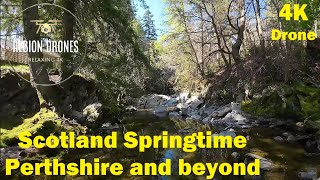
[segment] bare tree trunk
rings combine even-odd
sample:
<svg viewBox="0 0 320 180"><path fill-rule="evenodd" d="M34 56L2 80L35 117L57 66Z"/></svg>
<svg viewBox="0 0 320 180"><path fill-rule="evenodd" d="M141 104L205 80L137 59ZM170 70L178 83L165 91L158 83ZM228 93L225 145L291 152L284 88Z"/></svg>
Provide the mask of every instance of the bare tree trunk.
<svg viewBox="0 0 320 180"><path fill-rule="evenodd" d="M234 60L236 64L240 64L241 60L240 51L240 49L243 43L245 27L246 15L245 0L238 0L240 15L240 17L237 24L238 24L237 31L237 38L235 42L232 46L232 55Z"/></svg>
<svg viewBox="0 0 320 180"><path fill-rule="evenodd" d="M259 37L261 50L262 52L262 56L265 57L265 40L263 35L262 22L261 17L260 0L256 0L256 6L255 11L256 15L257 29Z"/></svg>
<svg viewBox="0 0 320 180"><path fill-rule="evenodd" d="M227 69L230 70L231 70L231 65L227 59L225 53L227 52L224 49L222 44L223 34L219 32L218 26L217 25L215 21L214 15L211 14L208 9L204 0L202 0L202 4L205 11L208 16L210 17L214 32L217 38L217 44L219 49L217 50L219 51L222 58L225 64Z"/></svg>
<svg viewBox="0 0 320 180"><path fill-rule="evenodd" d="M63 37L65 41L72 40L73 40L75 24L75 19L73 16L73 15L66 11L65 12L64 10L62 24L63 22L64 32ZM74 70L74 64L71 53L63 53L63 62L62 67L63 77L66 78L72 75L72 74ZM76 0L64 0L63 2L63 6L72 13L73 13L74 15L75 11Z"/></svg>
<svg viewBox="0 0 320 180"><path fill-rule="evenodd" d="M188 38L189 44L193 54L191 56L193 57L190 57L195 59L191 61L193 61L196 65L197 67L197 71L198 71L200 76L203 78L205 77L205 75L203 69L201 67L198 55L194 45L192 41L191 35L189 31L188 32L188 27L185 13L184 4L182 4L183 8L181 14L183 20L184 26L184 30Z"/></svg>
<svg viewBox="0 0 320 180"><path fill-rule="evenodd" d="M30 71L30 78L33 83L34 81L34 85L37 91L38 96L40 104L41 107L49 102L47 101L51 101L51 95L52 95L50 87L46 86L36 85L39 84L50 84L49 78L46 69L46 64L43 62L34 62L30 61L29 63ZM24 35L26 40L31 41L33 40L36 41L40 40L40 36L36 33L38 28L34 22L30 22L30 20L38 20L39 18L38 11L38 7L33 7L23 12L23 21ZM22 8L25 9L29 7L38 3L37 0L22 0ZM34 52L29 52L28 54L30 58L42 58L43 54L40 52L32 53Z"/></svg>
<svg viewBox="0 0 320 180"><path fill-rule="evenodd" d="M283 31L283 27L281 18L279 16L280 10L280 6L281 6L279 1L277 0L271 0L271 2L274 6L276 10L277 14L277 17L279 29L281 31ZM283 44L281 38L279 41L279 45L282 52L283 50L287 55L287 50L286 43ZM284 48L283 46L284 44Z"/></svg>

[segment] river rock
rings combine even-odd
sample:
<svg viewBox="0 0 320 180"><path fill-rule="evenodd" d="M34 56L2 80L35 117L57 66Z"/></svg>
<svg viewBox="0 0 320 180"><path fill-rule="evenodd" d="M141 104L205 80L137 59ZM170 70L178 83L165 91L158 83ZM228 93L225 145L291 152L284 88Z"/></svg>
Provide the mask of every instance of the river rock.
<svg viewBox="0 0 320 180"><path fill-rule="evenodd" d="M164 95L157 95L163 99L170 100L172 98L170 96Z"/></svg>
<svg viewBox="0 0 320 180"><path fill-rule="evenodd" d="M187 111L187 116L191 117L192 116L196 116L194 115L198 116L199 114L199 112L198 111L191 108L188 108Z"/></svg>
<svg viewBox="0 0 320 180"><path fill-rule="evenodd" d="M213 134L212 137L214 138L216 136L232 136L230 137L234 138L236 137L236 133L233 131L222 131L218 134Z"/></svg>
<svg viewBox="0 0 320 180"><path fill-rule="evenodd" d="M172 99L167 99L169 100L165 101L163 105L168 107L172 107L177 106L178 102L179 102L177 98L170 98Z"/></svg>
<svg viewBox="0 0 320 180"><path fill-rule="evenodd" d="M14 147L1 148L0 155L0 165L6 166L5 165L5 160L8 159L20 159L24 157L32 157L38 154L39 154L39 149L38 149L33 146L30 146L32 147L26 149L22 149L18 146L12 146Z"/></svg>
<svg viewBox="0 0 320 180"><path fill-rule="evenodd" d="M190 96L190 93L188 92L183 92L182 94L181 92L178 98L182 103L186 102Z"/></svg>
<svg viewBox="0 0 320 180"><path fill-rule="evenodd" d="M232 111L233 110L229 107L223 107L215 111L211 114L211 118L212 117L216 119L225 117L228 113Z"/></svg>
<svg viewBox="0 0 320 180"><path fill-rule="evenodd" d="M237 152L233 152L231 155L231 156L235 162L239 162L241 157L239 153Z"/></svg>
<svg viewBox="0 0 320 180"><path fill-rule="evenodd" d="M138 109L133 106L128 106L125 110L128 112L133 112L138 111L136 110Z"/></svg>
<svg viewBox="0 0 320 180"><path fill-rule="evenodd" d="M295 136L294 136L290 134L287 138L287 141L292 142L296 141L296 140Z"/></svg>
<svg viewBox="0 0 320 180"><path fill-rule="evenodd" d="M307 169L307 171L303 172L299 172L299 177L303 180L316 180L317 178L317 169L313 168L309 168L311 169Z"/></svg>
<svg viewBox="0 0 320 180"><path fill-rule="evenodd" d="M186 104L188 104L190 108L195 109L196 109L202 104L203 104L204 101L199 99L199 97L197 96L192 96L191 98L187 100Z"/></svg>
<svg viewBox="0 0 320 180"><path fill-rule="evenodd" d="M286 137L289 137L291 134L287 132L284 132L282 135Z"/></svg>
<svg viewBox="0 0 320 180"><path fill-rule="evenodd" d="M183 116L187 116L188 110L186 109L181 109L179 112L180 115Z"/></svg>
<svg viewBox="0 0 320 180"><path fill-rule="evenodd" d="M211 119L212 119L210 116L205 118L201 121L206 124L207 124L211 123Z"/></svg>
<svg viewBox="0 0 320 180"><path fill-rule="evenodd" d="M231 110L237 112L238 113L242 113L241 107L242 106L238 103L231 102L230 106Z"/></svg>
<svg viewBox="0 0 320 180"><path fill-rule="evenodd" d="M318 146L316 141L314 140L309 139L306 143L304 149L305 147L306 152L311 153L316 153L318 150Z"/></svg>
<svg viewBox="0 0 320 180"><path fill-rule="evenodd" d="M85 117L88 122L94 122L99 118L101 111L102 104L100 103L95 103L90 105L89 105L83 109L83 117Z"/></svg>
<svg viewBox="0 0 320 180"><path fill-rule="evenodd" d="M75 119L80 120L83 118L83 113L75 110L71 110L70 116Z"/></svg>
<svg viewBox="0 0 320 180"><path fill-rule="evenodd" d="M180 114L177 112L170 112L169 115L170 118L177 119L181 119L182 118Z"/></svg>
<svg viewBox="0 0 320 180"><path fill-rule="evenodd" d="M278 142L283 142L284 140L281 136L277 136L273 138L275 139L274 140Z"/></svg>
<svg viewBox="0 0 320 180"><path fill-rule="evenodd" d="M254 127L251 125L241 125L240 128L243 129L250 129Z"/></svg>
<svg viewBox="0 0 320 180"><path fill-rule="evenodd" d="M259 159L260 161L260 168L263 170L270 170L274 168L275 167L274 163L270 160L262 157L258 155L252 153L248 153L244 156L246 157L245 162L246 163L248 163L254 160L255 159Z"/></svg>
<svg viewBox="0 0 320 180"><path fill-rule="evenodd" d="M247 119L240 114L237 113L233 111L229 113L222 119L224 120L228 119L232 119L238 121L246 121Z"/></svg>
<svg viewBox="0 0 320 180"><path fill-rule="evenodd" d="M186 109L189 107L187 104L183 103L178 103L180 104L176 104L178 105L176 106L179 110Z"/></svg>
<svg viewBox="0 0 320 180"><path fill-rule="evenodd" d="M164 105L162 104L170 99L170 97L165 95L151 94L153 95L145 96L141 97L138 102L138 108L147 109L153 109L158 106L160 105Z"/></svg>
<svg viewBox="0 0 320 180"><path fill-rule="evenodd" d="M297 122L296 125L298 128L304 128L305 127L305 123L301 122Z"/></svg>
<svg viewBox="0 0 320 180"><path fill-rule="evenodd" d="M100 131L107 131L105 130L113 131L121 128L121 126L119 124L106 123L102 124L102 125L100 129Z"/></svg>
<svg viewBox="0 0 320 180"><path fill-rule="evenodd" d="M231 111L231 112L227 114L223 119L222 117L222 121L224 121L228 124L231 125L244 126L248 124L246 123L250 121L249 120L240 114L239 115L237 111Z"/></svg>
<svg viewBox="0 0 320 180"><path fill-rule="evenodd" d="M201 116L197 114L195 114L190 117L190 118L194 120L199 121L201 120Z"/></svg>
<svg viewBox="0 0 320 180"><path fill-rule="evenodd" d="M156 107L155 107L153 111L156 115L157 114L167 113L167 107L161 105Z"/></svg>

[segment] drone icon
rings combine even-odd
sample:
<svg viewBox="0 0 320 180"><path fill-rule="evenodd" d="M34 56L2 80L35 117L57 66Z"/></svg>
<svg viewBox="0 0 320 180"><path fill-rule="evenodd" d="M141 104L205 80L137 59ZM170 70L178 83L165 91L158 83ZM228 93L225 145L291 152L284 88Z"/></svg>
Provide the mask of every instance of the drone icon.
<svg viewBox="0 0 320 180"><path fill-rule="evenodd" d="M53 34L56 30L56 27L54 26L61 25L60 23L63 21L59 20L49 20L45 23L44 24L44 20L32 20L29 22L35 22L38 27L39 25L38 31L37 29L37 33L38 35L40 31L45 34L46 34L53 32Z"/></svg>

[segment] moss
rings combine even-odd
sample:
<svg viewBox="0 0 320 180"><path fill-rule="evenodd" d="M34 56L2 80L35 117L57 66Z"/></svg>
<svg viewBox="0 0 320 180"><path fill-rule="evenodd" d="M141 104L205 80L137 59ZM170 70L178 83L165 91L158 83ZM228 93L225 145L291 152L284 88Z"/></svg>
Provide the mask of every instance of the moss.
<svg viewBox="0 0 320 180"><path fill-rule="evenodd" d="M27 65L10 65L4 64L6 65L1 65L1 70L7 70L14 71L24 74L29 74L30 70L29 71L29 66Z"/></svg>
<svg viewBox="0 0 320 180"><path fill-rule="evenodd" d="M300 102L301 106L301 110L306 121L320 121L320 88L308 87L309 86L298 85L296 88L299 95Z"/></svg>
<svg viewBox="0 0 320 180"><path fill-rule="evenodd" d="M268 117L288 118L288 117L306 121L310 126L320 129L320 88L311 87L300 84L293 86L288 86L284 85L276 87L268 88L262 94L262 95L252 101L246 101L242 102L242 109L246 112L259 116Z"/></svg>
<svg viewBox="0 0 320 180"><path fill-rule="evenodd" d="M278 88L270 88L266 91L264 92L262 96L260 96L252 101L250 101L242 102L242 109L246 112L259 116L268 117L279 117L286 118L299 117L301 116L300 111L300 103L298 98L292 90L286 87L280 87L282 88L276 87Z"/></svg>
<svg viewBox="0 0 320 180"><path fill-rule="evenodd" d="M1 137L0 146L7 146L16 145L19 141L18 137L19 133L27 131L31 133L33 137L34 136L39 135L48 136L55 133L60 132L65 129L61 126L61 121L58 116L58 115L51 111L44 109L41 110L41 111L36 114L32 117L24 120L23 124L20 125L16 127L11 130L1 130Z"/></svg>
<svg viewBox="0 0 320 180"><path fill-rule="evenodd" d="M96 78L93 74L87 73L74 73L74 76L77 76L89 81L93 81L97 79Z"/></svg>

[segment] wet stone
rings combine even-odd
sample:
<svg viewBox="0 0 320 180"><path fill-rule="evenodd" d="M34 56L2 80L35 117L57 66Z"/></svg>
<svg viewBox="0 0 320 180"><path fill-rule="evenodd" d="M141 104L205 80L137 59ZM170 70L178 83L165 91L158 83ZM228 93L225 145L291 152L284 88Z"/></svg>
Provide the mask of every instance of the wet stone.
<svg viewBox="0 0 320 180"><path fill-rule="evenodd" d="M274 137L274 140L277 142L283 142L285 140L280 136L276 136L278 137Z"/></svg>

